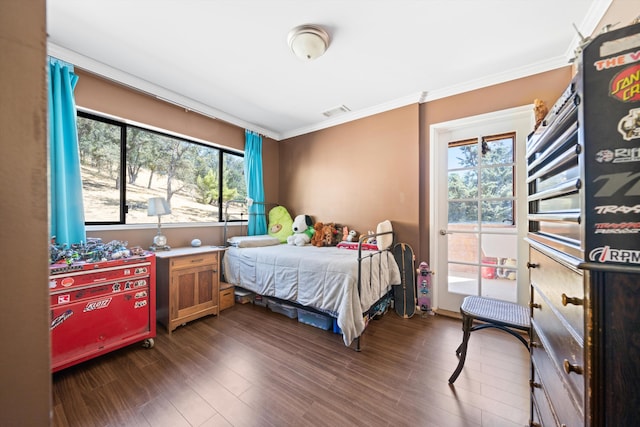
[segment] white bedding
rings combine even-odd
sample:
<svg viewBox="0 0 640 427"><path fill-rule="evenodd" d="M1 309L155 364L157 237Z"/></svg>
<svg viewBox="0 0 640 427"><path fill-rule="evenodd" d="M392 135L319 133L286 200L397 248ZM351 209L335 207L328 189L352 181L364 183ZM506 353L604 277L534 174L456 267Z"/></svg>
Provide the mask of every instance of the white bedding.
<svg viewBox="0 0 640 427"><path fill-rule="evenodd" d="M371 258L365 256L371 252L362 251L362 289L359 301L357 289L358 265L357 261L358 251L333 247L298 246L282 244L257 248L229 248L223 257L225 277L228 282L262 295L271 296L328 311L337 318L337 322L343 333L344 342L347 346L364 331L365 324L361 314L392 288L390 286L401 282L399 270L391 252L384 252Z"/></svg>

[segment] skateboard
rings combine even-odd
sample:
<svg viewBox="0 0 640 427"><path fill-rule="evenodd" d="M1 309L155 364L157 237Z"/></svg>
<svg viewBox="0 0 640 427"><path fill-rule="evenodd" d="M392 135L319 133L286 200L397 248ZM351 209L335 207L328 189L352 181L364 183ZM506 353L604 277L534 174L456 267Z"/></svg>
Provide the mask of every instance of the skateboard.
<svg viewBox="0 0 640 427"><path fill-rule="evenodd" d="M421 262L417 270L416 290L417 294L417 305L422 312L432 312L432 306L431 299L432 291L432 285L431 280L432 272L429 268L429 265L425 262Z"/></svg>
<svg viewBox="0 0 640 427"><path fill-rule="evenodd" d="M401 278L401 284L393 286L394 309L398 315L404 318L411 318L415 313L416 308L415 293L415 258L413 250L411 246L405 243L396 243L393 247L392 252L400 270Z"/></svg>

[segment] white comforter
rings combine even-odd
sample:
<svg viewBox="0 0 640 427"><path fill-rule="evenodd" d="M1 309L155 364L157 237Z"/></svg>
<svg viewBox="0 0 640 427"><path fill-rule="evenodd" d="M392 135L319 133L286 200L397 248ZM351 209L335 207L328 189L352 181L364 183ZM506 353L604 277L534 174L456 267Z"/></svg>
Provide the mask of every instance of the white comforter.
<svg viewBox="0 0 640 427"><path fill-rule="evenodd" d="M368 258L372 252L363 251L361 292L359 299L357 287L358 268L357 257L359 251L333 247L298 246L285 244L255 248L243 248L231 247L223 256L226 281L261 295L271 296L328 311L337 318L337 322L343 333L344 343L348 345L363 332L365 325L362 313L367 310L381 297L390 290L390 286L401 282L400 272L392 254L388 251Z"/></svg>

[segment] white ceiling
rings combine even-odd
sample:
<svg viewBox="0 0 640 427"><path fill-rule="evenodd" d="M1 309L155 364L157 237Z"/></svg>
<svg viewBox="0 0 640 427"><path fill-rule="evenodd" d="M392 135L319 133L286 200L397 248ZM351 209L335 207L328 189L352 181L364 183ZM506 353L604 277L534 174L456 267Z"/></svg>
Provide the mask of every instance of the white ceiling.
<svg viewBox="0 0 640 427"><path fill-rule="evenodd" d="M276 140L280 140L413 103L426 101L568 65L579 39L572 23L585 35L591 34L611 0L223 0L47 0L48 51L50 55L196 111L251 129ZM322 25L332 38L326 54L314 61L304 62L293 55L287 44L287 34L293 27L308 23ZM352 111L327 119L322 113L342 104Z"/></svg>

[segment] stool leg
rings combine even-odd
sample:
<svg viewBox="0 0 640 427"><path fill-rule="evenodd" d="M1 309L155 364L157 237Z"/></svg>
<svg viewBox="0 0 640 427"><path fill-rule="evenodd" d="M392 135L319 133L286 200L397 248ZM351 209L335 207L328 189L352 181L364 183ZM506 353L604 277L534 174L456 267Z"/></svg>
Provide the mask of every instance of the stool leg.
<svg viewBox="0 0 640 427"><path fill-rule="evenodd" d="M456 354L459 358L459 362L454 372L448 380L449 384L453 384L461 372L463 368L465 362L468 343L470 336L473 318L464 314L462 319L463 327L463 338L462 342L456 351Z"/></svg>

